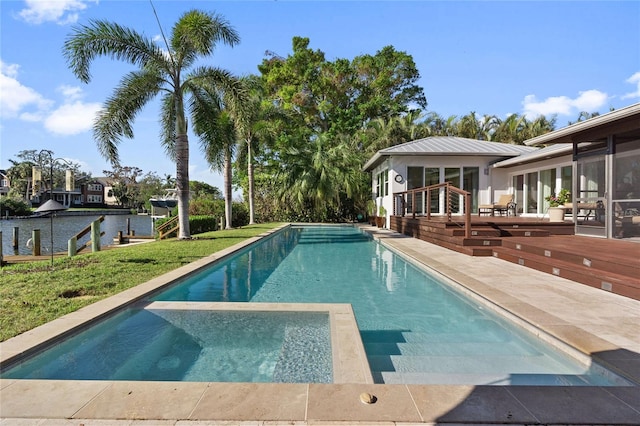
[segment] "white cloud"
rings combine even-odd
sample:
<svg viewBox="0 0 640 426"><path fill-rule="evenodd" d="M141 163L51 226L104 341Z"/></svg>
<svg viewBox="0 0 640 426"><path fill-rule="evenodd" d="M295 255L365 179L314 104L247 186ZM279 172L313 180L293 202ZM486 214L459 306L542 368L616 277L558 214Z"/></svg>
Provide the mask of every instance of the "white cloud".
<svg viewBox="0 0 640 426"><path fill-rule="evenodd" d="M579 93L578 97L573 99L565 96L550 97L542 101L538 101L535 95L526 95L522 103L523 105L524 115L531 119L542 115L546 116L553 115L567 115L565 116L575 115L582 111L595 112L605 104L608 98L606 93L595 90L588 90Z"/></svg>
<svg viewBox="0 0 640 426"><path fill-rule="evenodd" d="M57 91L61 93L67 101L72 101L77 100L83 97L82 89L80 87L76 86L62 85L57 88Z"/></svg>
<svg viewBox="0 0 640 426"><path fill-rule="evenodd" d="M627 83L634 84L636 85L636 89L634 92L628 93L622 96L621 99L638 98L640 98L640 72L636 72L636 73L632 75L629 79L626 80Z"/></svg>
<svg viewBox="0 0 640 426"><path fill-rule="evenodd" d="M58 135L73 135L85 132L91 129L97 112L100 110L101 106L99 103L84 103L78 100L71 103L66 103L55 110L44 120L44 127L49 131Z"/></svg>
<svg viewBox="0 0 640 426"><path fill-rule="evenodd" d="M27 7L19 12L19 16L28 23L35 24L41 24L45 22L54 22L61 25L64 25L77 22L79 16L78 12L86 9L88 3L84 0L25 0Z"/></svg>
<svg viewBox="0 0 640 426"><path fill-rule="evenodd" d="M81 88L76 86L62 85L56 89L63 97L61 105L54 109L54 101L47 99L32 88L23 85L18 80L19 64L6 64L0 60L0 94L0 119L17 119L32 123L43 123L46 130L57 135L73 135L91 130L96 113L101 107L99 103L86 103L82 101L83 93Z"/></svg>
<svg viewBox="0 0 640 426"><path fill-rule="evenodd" d="M0 60L0 92L2 95L0 98L0 116L2 119L20 117L25 116L29 121L33 121L33 117L40 115L51 107L52 101L45 98L35 90L20 83L17 78L19 69L19 65L15 64L6 64ZM24 111L35 107L35 110Z"/></svg>

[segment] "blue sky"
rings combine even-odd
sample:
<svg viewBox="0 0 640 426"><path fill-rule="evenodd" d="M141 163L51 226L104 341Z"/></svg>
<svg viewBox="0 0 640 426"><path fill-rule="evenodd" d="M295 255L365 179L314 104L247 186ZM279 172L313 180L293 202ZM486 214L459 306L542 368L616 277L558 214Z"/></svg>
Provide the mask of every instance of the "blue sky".
<svg viewBox="0 0 640 426"><path fill-rule="evenodd" d="M328 60L375 53L388 44L413 56L421 76L420 82L428 101L428 109L441 115L496 114L557 115L559 128L576 119L580 111L603 112L640 102L640 1L539 2L473 1L186 1L154 0L164 32L170 32L173 24L185 11L195 8L222 14L240 34L241 44L232 49L221 45L209 61L238 75L255 74L267 50L283 56L290 55L293 36L310 37L310 48L323 50ZM94 19L111 20L154 38L160 34L150 3L145 0L75 0L25 1L1 0L0 5L0 168L7 168L21 149L51 149L56 156L80 163L84 170L100 177L111 165L100 156L91 134L92 117L130 66L104 58L93 62L91 83L83 84L68 70L61 49L73 26ZM136 117L134 139L120 143L121 164L175 176L175 167L159 147L158 105L152 102ZM200 154L197 139L191 134L190 178L222 187L221 174L211 171Z"/></svg>

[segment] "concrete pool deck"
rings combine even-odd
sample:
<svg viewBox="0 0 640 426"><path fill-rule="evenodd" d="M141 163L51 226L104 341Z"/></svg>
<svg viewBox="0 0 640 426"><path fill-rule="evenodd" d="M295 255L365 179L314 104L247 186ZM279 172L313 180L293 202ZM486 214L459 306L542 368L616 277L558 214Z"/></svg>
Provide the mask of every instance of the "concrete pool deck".
<svg viewBox="0 0 640 426"><path fill-rule="evenodd" d="M324 425L333 424L357 425L462 424L640 424L640 388L636 386L598 387L476 386L438 385L384 385L361 383L322 384L139 382L26 380L2 379L0 383L0 425L202 425L225 424L257 425L268 424ZM471 257L389 231L362 226L383 244L409 257L418 264L434 270L480 302L486 300L494 302L521 325L538 327L541 338L551 341L566 342L588 360L593 359L635 383L640 383L640 302L497 259ZM150 289L208 263L202 260L86 308L74 317L67 316L0 344L0 360L25 351L38 340L59 332L61 328L73 329L89 317L141 299ZM362 392L376 396L375 404L365 404L359 400ZM228 253L215 253L216 259Z"/></svg>

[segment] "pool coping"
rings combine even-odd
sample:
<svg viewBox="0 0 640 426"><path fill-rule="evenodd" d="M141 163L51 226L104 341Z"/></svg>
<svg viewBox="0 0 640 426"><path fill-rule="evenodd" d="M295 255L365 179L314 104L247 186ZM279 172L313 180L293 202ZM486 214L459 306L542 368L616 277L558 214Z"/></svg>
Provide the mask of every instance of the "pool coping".
<svg viewBox="0 0 640 426"><path fill-rule="evenodd" d="M235 424L262 424L266 422L294 422L298 424L419 424L423 423L526 424L560 423L565 424L640 424L640 394L637 387L589 387L414 385L384 385L367 383L307 384L63 381L1 379L0 384L0 419L7 419L12 424L35 419L75 419L87 425L109 420L109 424L129 424L136 419L143 424L188 424L192 422L225 421ZM565 320L556 319L538 306L524 302L506 288L499 291L470 276L464 269L433 258L425 259L425 251L447 250L417 240L409 241L392 232L364 226L362 228L387 245L482 297L496 302L514 315L591 356L598 352L603 361L628 377L640 377L640 358L638 354ZM193 273L209 263L205 258L129 290L65 316L0 344L0 358L4 361L32 349L34 342L50 339L56 333L73 333L88 317L100 317L142 299L149 292L186 273ZM213 255L214 260L220 259L289 225L283 226ZM640 312L640 302L622 300L633 313ZM375 402L367 405L360 400L363 393L375 395ZM520 267L516 271L523 276L539 272ZM557 277L548 277L566 286L568 280ZM457 254L462 266L467 255Z"/></svg>

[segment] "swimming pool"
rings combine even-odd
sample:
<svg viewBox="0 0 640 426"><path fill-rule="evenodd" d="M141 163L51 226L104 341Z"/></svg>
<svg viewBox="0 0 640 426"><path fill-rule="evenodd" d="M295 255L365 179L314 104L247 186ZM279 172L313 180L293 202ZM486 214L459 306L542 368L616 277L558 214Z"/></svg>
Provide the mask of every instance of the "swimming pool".
<svg viewBox="0 0 640 426"><path fill-rule="evenodd" d="M366 234L350 226L313 226L309 227L290 227L246 250L178 283L152 298L156 301L204 301L291 303L348 303L353 306L371 370L377 383L543 385L621 385L597 368L581 364L474 302L374 241Z"/></svg>

